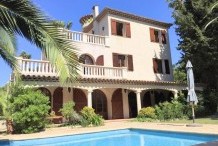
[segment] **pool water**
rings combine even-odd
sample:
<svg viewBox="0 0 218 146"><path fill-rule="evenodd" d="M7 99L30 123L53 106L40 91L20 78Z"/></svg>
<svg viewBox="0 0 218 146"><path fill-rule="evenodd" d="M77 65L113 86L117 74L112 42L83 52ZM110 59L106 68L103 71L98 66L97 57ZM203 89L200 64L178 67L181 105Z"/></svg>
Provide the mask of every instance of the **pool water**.
<svg viewBox="0 0 218 146"><path fill-rule="evenodd" d="M54 137L50 138L36 139L27 140L9 141L0 141L0 145L3 146L37 146L35 145L42 146L189 146L197 144L204 143L209 141L213 141L218 140L218 135L208 135L198 134L182 133L162 131L147 130L131 129L125 129L123 130L117 130L113 131L101 132L86 134L82 134L66 136Z"/></svg>

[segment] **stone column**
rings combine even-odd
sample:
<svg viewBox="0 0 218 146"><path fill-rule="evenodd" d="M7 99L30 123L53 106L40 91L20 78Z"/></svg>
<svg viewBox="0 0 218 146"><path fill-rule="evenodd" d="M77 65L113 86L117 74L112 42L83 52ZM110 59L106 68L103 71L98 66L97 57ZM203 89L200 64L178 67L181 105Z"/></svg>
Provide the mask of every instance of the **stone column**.
<svg viewBox="0 0 218 146"><path fill-rule="evenodd" d="M92 94L93 90L91 89L89 89L87 90L88 94L87 95L88 107L92 107Z"/></svg>
<svg viewBox="0 0 218 146"><path fill-rule="evenodd" d="M138 114L141 108L141 97L140 93L141 95L141 90L138 90L134 93L136 93L137 103L137 108Z"/></svg>
<svg viewBox="0 0 218 146"><path fill-rule="evenodd" d="M178 97L178 91L176 90L172 93L174 93L174 99L177 99Z"/></svg>
<svg viewBox="0 0 218 146"><path fill-rule="evenodd" d="M123 99L123 110L124 118L129 118L129 109L128 96L128 90L127 89L123 89L122 91Z"/></svg>

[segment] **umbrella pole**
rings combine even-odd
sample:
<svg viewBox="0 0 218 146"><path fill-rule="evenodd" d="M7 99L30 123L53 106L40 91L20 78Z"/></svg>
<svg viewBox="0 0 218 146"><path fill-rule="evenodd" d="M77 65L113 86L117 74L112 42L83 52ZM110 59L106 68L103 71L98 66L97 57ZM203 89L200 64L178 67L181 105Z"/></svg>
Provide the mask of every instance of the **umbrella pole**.
<svg viewBox="0 0 218 146"><path fill-rule="evenodd" d="M195 123L195 119L194 106L194 102L192 105L192 113L193 123Z"/></svg>

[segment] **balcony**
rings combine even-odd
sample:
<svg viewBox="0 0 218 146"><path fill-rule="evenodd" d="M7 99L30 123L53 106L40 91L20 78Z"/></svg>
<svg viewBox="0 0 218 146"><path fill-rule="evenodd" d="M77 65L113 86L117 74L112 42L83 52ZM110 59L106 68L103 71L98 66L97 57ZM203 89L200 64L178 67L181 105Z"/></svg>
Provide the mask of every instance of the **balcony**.
<svg viewBox="0 0 218 146"><path fill-rule="evenodd" d="M64 30L66 32L68 39L70 39L76 42L80 42L94 44L105 46L108 46L108 37L104 36L90 34L86 33L78 32L74 31Z"/></svg>
<svg viewBox="0 0 218 146"><path fill-rule="evenodd" d="M79 75L83 78L92 78L111 79L126 79L127 73L127 68L125 67L109 67L93 65L80 64L79 71L78 70ZM58 74L55 68L55 67L52 66L49 61L41 60L34 60L19 58L17 58L19 66L20 72L22 75L37 76L53 76L58 77Z"/></svg>

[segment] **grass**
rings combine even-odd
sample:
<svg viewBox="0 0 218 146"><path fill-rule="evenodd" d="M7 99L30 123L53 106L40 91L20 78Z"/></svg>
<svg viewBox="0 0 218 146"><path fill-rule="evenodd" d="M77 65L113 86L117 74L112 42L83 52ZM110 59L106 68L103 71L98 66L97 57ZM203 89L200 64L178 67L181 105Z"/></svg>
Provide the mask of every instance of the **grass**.
<svg viewBox="0 0 218 146"><path fill-rule="evenodd" d="M215 119L212 115L211 117L199 118L195 119L195 123L202 124L217 124L218 126L218 117L215 117ZM192 119L188 120L184 119L180 120L169 121L165 121L163 122L170 123L176 123L191 124L193 122Z"/></svg>
<svg viewBox="0 0 218 146"><path fill-rule="evenodd" d="M210 116L207 117L199 118L197 118L195 119L195 123L200 124L214 124L218 125L218 114ZM157 120L151 121L149 122L154 122L167 123L176 123L185 124L189 124L193 123L193 120L191 119L176 119L178 120L173 120L161 121ZM136 118L132 120L133 122L138 121ZM148 122L147 120L143 121L140 122L144 122L146 121Z"/></svg>

